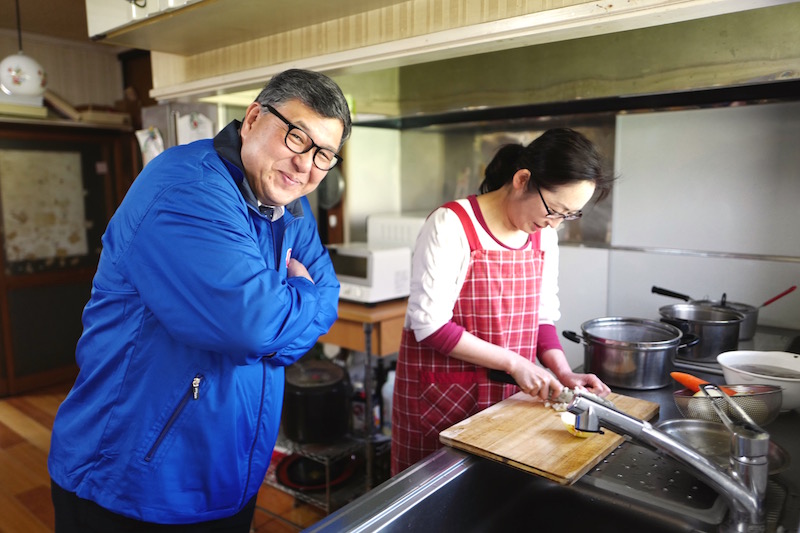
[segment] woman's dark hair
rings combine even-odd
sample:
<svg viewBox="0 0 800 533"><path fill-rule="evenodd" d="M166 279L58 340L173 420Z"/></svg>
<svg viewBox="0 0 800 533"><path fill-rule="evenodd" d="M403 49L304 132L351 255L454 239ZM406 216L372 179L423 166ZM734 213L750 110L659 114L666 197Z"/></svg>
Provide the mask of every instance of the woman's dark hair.
<svg viewBox="0 0 800 533"><path fill-rule="evenodd" d="M330 78L320 73L299 69L289 69L278 74L269 80L255 100L262 106L280 104L293 99L299 100L323 117L339 119L343 125L343 131L340 148L351 134L351 118L349 106L339 86Z"/></svg>
<svg viewBox="0 0 800 533"><path fill-rule="evenodd" d="M481 194L499 189L512 181L514 174L521 169L528 169L532 174L527 186L528 191L535 191L537 185L546 190L582 181L592 181L595 185L595 190L599 193L597 202L608 196L612 180L603 169L602 158L593 143L580 133L568 128L554 128L546 131L526 147L519 144L509 144L500 148L485 170L485 177L480 186Z"/></svg>

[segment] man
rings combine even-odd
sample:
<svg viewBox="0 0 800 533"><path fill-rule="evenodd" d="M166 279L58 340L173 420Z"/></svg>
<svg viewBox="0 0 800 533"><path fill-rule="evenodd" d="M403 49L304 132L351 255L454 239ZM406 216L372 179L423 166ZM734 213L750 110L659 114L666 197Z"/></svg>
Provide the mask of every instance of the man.
<svg viewBox="0 0 800 533"><path fill-rule="evenodd" d="M325 75L292 69L274 77L249 107L242 122L233 121L214 138L172 148L150 162L138 177L108 225L90 299L83 313L84 330L75 354L81 372L55 419L49 461L57 532L178 531L248 531L279 428L284 386L284 368L308 351L336 320L339 286L305 195L315 190L330 169L341 160L337 153L351 132L350 111L339 87Z"/></svg>

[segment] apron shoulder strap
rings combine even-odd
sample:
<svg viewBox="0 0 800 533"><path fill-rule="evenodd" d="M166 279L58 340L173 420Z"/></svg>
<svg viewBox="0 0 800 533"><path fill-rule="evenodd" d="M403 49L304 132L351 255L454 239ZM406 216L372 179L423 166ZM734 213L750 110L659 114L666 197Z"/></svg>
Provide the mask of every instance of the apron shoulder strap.
<svg viewBox="0 0 800 533"><path fill-rule="evenodd" d="M459 218L466 234L471 251L473 251L481 249L480 243L478 237L471 220L462 205L455 201L451 201L442 206L453 211Z"/></svg>
<svg viewBox="0 0 800 533"><path fill-rule="evenodd" d="M451 210L459 217L467 237L471 251L482 249L478 237L471 219L462 205L455 201L451 201L446 203L442 206ZM538 231L529 237L530 246L534 250L541 250L541 232Z"/></svg>

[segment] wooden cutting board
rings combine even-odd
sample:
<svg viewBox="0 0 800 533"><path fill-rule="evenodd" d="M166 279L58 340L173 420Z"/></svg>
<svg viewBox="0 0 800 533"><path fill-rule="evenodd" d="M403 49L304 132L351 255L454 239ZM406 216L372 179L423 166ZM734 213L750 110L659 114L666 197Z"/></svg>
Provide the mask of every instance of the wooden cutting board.
<svg viewBox="0 0 800 533"><path fill-rule="evenodd" d="M543 402L524 393L520 392L441 432L440 440L443 444L503 463L553 480L563 485L572 484L597 464L623 442L623 437L603 427L603 434L595 434L587 438L575 437L569 433L560 418L561 413L544 406ZM641 420L650 420L659 412L659 404L652 402L612 393L607 397L622 411Z"/></svg>

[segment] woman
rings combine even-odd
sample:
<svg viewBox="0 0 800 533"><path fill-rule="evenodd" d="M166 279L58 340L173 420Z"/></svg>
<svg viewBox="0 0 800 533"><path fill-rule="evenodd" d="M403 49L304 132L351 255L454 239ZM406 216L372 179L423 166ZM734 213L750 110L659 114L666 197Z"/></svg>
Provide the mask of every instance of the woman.
<svg viewBox="0 0 800 533"><path fill-rule="evenodd" d="M585 388L603 397L610 389L594 375L573 373L561 347L554 323L560 317L557 290L558 253L556 228L562 221L580 218L581 210L597 190L601 199L609 193L610 181L602 171L601 158L592 143L581 134L569 129L550 129L526 147L517 144L502 147L486 169L479 195L447 203L429 215L418 237L413 258L411 290L396 374L392 418L392 476L440 448L439 432L518 391L517 387L488 379L488 369L507 372L524 392L544 400L559 393L564 386Z"/></svg>

